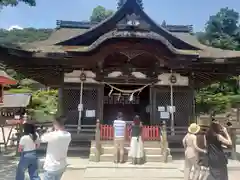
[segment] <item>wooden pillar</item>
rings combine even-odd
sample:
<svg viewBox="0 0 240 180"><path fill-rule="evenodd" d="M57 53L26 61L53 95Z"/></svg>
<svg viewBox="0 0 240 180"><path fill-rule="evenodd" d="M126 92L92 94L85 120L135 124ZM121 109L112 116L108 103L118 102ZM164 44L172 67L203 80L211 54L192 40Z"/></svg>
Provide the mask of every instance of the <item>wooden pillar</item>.
<svg viewBox="0 0 240 180"><path fill-rule="evenodd" d="M240 104L238 102L237 107L236 118L237 116L236 120L237 118L237 123L239 123L240 121Z"/></svg>
<svg viewBox="0 0 240 180"><path fill-rule="evenodd" d="M100 122L98 118L96 124L95 140L95 162L99 162L100 161L101 149L101 141L100 126Z"/></svg>
<svg viewBox="0 0 240 180"><path fill-rule="evenodd" d="M0 103L3 103L3 90L4 92L3 88L4 88L2 84L0 84Z"/></svg>
<svg viewBox="0 0 240 180"><path fill-rule="evenodd" d="M150 86L150 97L149 101L150 107L150 124L153 125L151 124L156 124L155 115L156 111L155 113L156 107L156 95L154 86Z"/></svg>
<svg viewBox="0 0 240 180"><path fill-rule="evenodd" d="M64 108L63 102L64 104L63 100L63 96L64 84L64 73L62 70L61 75L61 82L58 88L58 100L57 115L59 116L63 115L64 111L63 106Z"/></svg>
<svg viewBox="0 0 240 180"><path fill-rule="evenodd" d="M237 159L236 144L237 139L236 132L236 128L229 128L228 131L230 135L232 141L231 152L231 157L233 160L237 160L238 158Z"/></svg>
<svg viewBox="0 0 240 180"><path fill-rule="evenodd" d="M196 96L195 98L196 94L195 91L192 87L192 93L193 97L192 102L192 117L191 115L192 121L194 121L196 124L197 122L196 107Z"/></svg>
<svg viewBox="0 0 240 180"><path fill-rule="evenodd" d="M168 143L167 134L167 130L166 121L163 121L163 123L161 127L162 127L161 130L162 130L161 137L161 152L160 152L163 157L163 162L166 163L172 160L172 156L171 156L169 147Z"/></svg>
<svg viewBox="0 0 240 180"><path fill-rule="evenodd" d="M191 118L189 123L191 123L193 120L196 124L197 122L196 107L196 96L195 98L196 94L194 86L194 82L193 78L190 78L190 82L189 85L191 90L192 96L192 114L190 118Z"/></svg>
<svg viewBox="0 0 240 180"><path fill-rule="evenodd" d="M100 123L103 123L103 115L104 101L104 84L100 84L98 88L98 117L100 121Z"/></svg>

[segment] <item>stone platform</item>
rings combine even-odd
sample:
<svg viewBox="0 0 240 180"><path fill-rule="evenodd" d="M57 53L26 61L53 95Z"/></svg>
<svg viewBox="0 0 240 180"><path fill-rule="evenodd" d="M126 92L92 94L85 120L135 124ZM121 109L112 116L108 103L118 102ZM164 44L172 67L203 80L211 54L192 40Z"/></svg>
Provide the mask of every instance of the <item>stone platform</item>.
<svg viewBox="0 0 240 180"><path fill-rule="evenodd" d="M62 180L69 180L73 179L84 180L158 180L178 180L183 179L183 173L184 161L183 159L177 160L173 160L172 162L166 163L154 162L141 165L133 165L130 163L119 164L115 164L111 162L102 162L98 163L94 162L89 162L89 159L85 158L75 157L68 157L68 166L66 171L63 176ZM15 177L15 172L18 161L18 158L6 157L0 155L0 179L7 180L13 180ZM229 172L229 180L238 180L240 175L240 162L238 161L229 160L228 170ZM44 159L40 159L40 164L44 163ZM42 176L42 169L41 172L40 176Z"/></svg>

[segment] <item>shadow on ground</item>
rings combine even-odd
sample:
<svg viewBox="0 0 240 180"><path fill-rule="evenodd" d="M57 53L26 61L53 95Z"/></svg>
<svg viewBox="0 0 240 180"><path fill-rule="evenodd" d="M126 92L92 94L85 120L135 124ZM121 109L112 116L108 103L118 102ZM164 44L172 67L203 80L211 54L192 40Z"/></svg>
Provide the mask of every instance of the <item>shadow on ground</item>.
<svg viewBox="0 0 240 180"><path fill-rule="evenodd" d="M82 159L88 159L89 158L90 150L89 148L89 151L80 151L82 150L78 151L69 151L68 153L68 157L78 157ZM38 152L38 156L40 157L44 157L46 153L46 151L40 150Z"/></svg>
<svg viewBox="0 0 240 180"><path fill-rule="evenodd" d="M11 180L15 179L15 176L17 164L17 160L15 158L11 157L5 157L4 155L0 155L0 180Z"/></svg>
<svg viewBox="0 0 240 180"><path fill-rule="evenodd" d="M240 160L240 153L238 152L236 152L236 157L239 162Z"/></svg>

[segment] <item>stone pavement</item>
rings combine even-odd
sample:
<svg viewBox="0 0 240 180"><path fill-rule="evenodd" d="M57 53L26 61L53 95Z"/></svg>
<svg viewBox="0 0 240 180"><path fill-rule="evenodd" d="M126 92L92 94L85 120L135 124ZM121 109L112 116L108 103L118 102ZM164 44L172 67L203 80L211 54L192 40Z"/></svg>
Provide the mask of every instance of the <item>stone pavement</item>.
<svg viewBox="0 0 240 180"><path fill-rule="evenodd" d="M83 180L133 180L157 180L161 180L165 179L172 180L183 180L183 160L174 160L173 162L165 164L166 163L148 163L141 165L131 165L130 163L122 164L116 164L109 162L103 162L99 163L89 162L88 159L85 159L77 157L69 157L68 162L69 164L62 180L70 180L74 179ZM13 158L4 156L0 156L0 180L15 180L15 172L17 160ZM240 176L240 162L238 161L229 160L229 180L238 180ZM41 164L45 160L41 159Z"/></svg>
<svg viewBox="0 0 240 180"><path fill-rule="evenodd" d="M101 180L105 179L114 180L132 180L136 179L143 180L154 180L156 179L161 180L165 179L174 180L183 180L183 174L184 160L176 160L168 164L160 163L147 163L143 165L132 165L128 163L124 164L118 164L103 162L99 163L89 162L83 176L85 180L90 180L97 179ZM236 161L229 160L229 180L237 180L237 177L240 177L240 162Z"/></svg>

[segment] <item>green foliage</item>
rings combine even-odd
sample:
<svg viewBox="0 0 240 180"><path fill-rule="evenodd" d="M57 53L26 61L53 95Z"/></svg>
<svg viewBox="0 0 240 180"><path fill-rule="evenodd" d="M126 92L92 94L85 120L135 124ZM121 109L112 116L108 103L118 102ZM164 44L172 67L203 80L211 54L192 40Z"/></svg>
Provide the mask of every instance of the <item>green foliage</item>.
<svg viewBox="0 0 240 180"><path fill-rule="evenodd" d="M32 95L32 102L30 108L29 106L29 111L35 120L40 121L45 121L52 120L53 116L51 113L55 113L55 112L57 108L57 91L53 90L47 91L34 91L33 84L34 84L38 83L30 79L26 79L21 73L17 72L13 69L5 69L6 73L15 79L19 81L19 83L8 90L9 93L31 93ZM48 38L52 32L54 30L50 29L43 29L25 28L27 29L19 30L16 29L9 31L1 29L0 32L0 44L10 45L14 44L23 43L29 43L31 42L44 40Z"/></svg>
<svg viewBox="0 0 240 180"><path fill-rule="evenodd" d="M27 88L23 88L15 89L12 88L10 89L6 92L13 93L32 93L32 90Z"/></svg>
<svg viewBox="0 0 240 180"><path fill-rule="evenodd" d="M21 73L17 73L14 69L5 69L5 72L10 76L16 80L19 81L25 78Z"/></svg>
<svg viewBox="0 0 240 180"><path fill-rule="evenodd" d="M28 106L28 111L34 120L41 122L52 121L57 110L58 102L58 94L57 90L34 91L31 89L25 88L22 88L18 89L10 89L9 88L8 93L31 93L32 95L32 100L29 107Z"/></svg>
<svg viewBox="0 0 240 180"><path fill-rule="evenodd" d="M30 28L26 28L22 30L18 29L14 29L9 31L4 29L0 29L0 44L10 45L15 44L24 43L28 43L36 41L46 40L50 35L53 31L53 29L40 29Z"/></svg>
<svg viewBox="0 0 240 180"><path fill-rule="evenodd" d="M38 29L30 28L26 28L22 30L16 29L14 29L10 31L4 29L0 29L0 44L4 44L4 45L17 47L19 45L17 44L28 43L38 41L45 40L49 37L53 30L51 29ZM24 88L28 87L28 89L31 85L32 84L37 82L34 82L34 81L26 79L25 78L21 73L17 72L13 69L5 68L5 72L19 82L17 85L13 85L9 87L18 88L22 87ZM15 90L16 89L12 90L15 91Z"/></svg>
<svg viewBox="0 0 240 180"><path fill-rule="evenodd" d="M32 117L38 121L47 121L52 120L53 117L57 111L58 101L58 91L56 90L48 90L44 91L37 91L33 92L32 96L32 100L31 105L29 108L29 112L31 113Z"/></svg>
<svg viewBox="0 0 240 180"><path fill-rule="evenodd" d="M23 2L31 6L35 6L36 4L36 0L1 0L0 2L0 6L15 6L19 4L21 2Z"/></svg>
<svg viewBox="0 0 240 180"><path fill-rule="evenodd" d="M91 16L90 19L91 22L100 22L104 20L110 16L114 13L112 10L108 10L105 8L101 6L96 6L98 7L94 8Z"/></svg>
<svg viewBox="0 0 240 180"><path fill-rule="evenodd" d="M229 96L229 99L231 103L231 106L235 108L239 106L240 104L240 95L238 94L236 95Z"/></svg>
<svg viewBox="0 0 240 180"><path fill-rule="evenodd" d="M230 106L230 100L228 96L224 96L223 93L219 92L220 93L213 93L210 91L208 91L205 89L199 91L196 97L196 104L197 102L196 110L198 114L203 113L209 114L212 112L222 113L226 111Z"/></svg>
<svg viewBox="0 0 240 180"><path fill-rule="evenodd" d="M218 13L210 17L208 23L207 21L205 32L200 32L196 34L200 41L201 42L207 45L223 49L240 50L240 29L238 24L239 22L239 13L234 11L233 9L226 8L222 8ZM197 104L197 109L198 113L202 112L207 113L213 111L217 113L221 113L225 111L230 107L236 107L237 104L240 103L240 99L238 81L238 77L234 77L215 83L198 91L197 98L196 96Z"/></svg>

